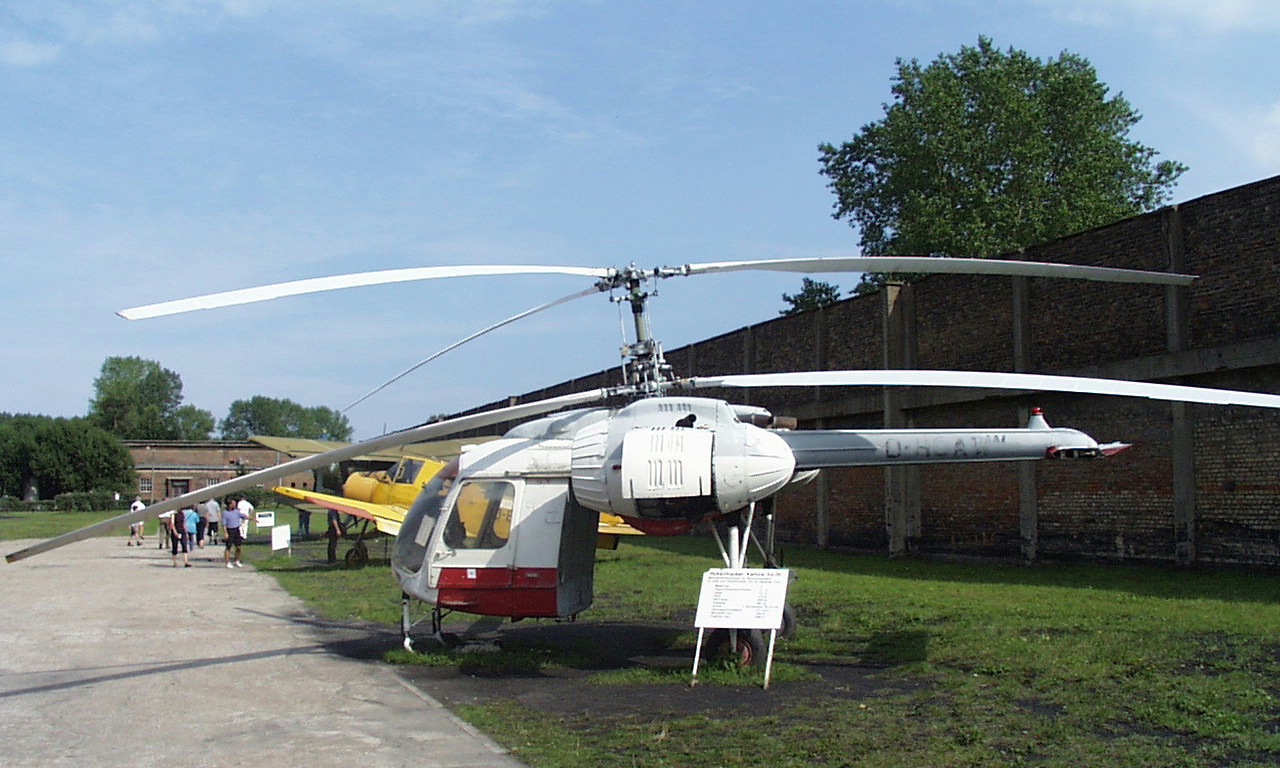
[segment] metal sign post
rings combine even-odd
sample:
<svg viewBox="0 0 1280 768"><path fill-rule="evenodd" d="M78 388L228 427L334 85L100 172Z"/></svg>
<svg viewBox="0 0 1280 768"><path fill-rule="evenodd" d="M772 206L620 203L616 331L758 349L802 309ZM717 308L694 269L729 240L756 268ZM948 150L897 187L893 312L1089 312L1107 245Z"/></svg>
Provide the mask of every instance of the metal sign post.
<svg viewBox="0 0 1280 768"><path fill-rule="evenodd" d="M704 573L694 625L698 628L698 641L692 673L691 685L696 685L705 628L720 628L734 630L769 629L770 633L763 688L768 689L777 630L781 625L790 571L783 569L721 569L710 569Z"/></svg>

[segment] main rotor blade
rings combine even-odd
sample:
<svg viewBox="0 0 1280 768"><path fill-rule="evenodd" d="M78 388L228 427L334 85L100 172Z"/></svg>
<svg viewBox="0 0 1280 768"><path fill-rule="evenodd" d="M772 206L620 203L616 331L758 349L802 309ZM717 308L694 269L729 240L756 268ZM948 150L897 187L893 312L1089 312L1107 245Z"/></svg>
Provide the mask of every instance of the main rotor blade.
<svg viewBox="0 0 1280 768"><path fill-rule="evenodd" d="M1253 392L1097 378L1036 374L931 370L843 370L805 372L729 375L717 377L696 377L676 384L692 388L731 387L865 386L919 386L1047 391L1137 397L1168 401L1280 408L1280 396Z"/></svg>
<svg viewBox="0 0 1280 768"><path fill-rule="evenodd" d="M361 396L343 409L344 413L426 364L460 346L492 331L541 311L601 291L596 287L592 287L534 307L489 326L443 348L401 372L377 387Z"/></svg>
<svg viewBox="0 0 1280 768"><path fill-rule="evenodd" d="M622 392L617 389L596 389L493 410L402 430L341 448L297 459L157 503L136 512L129 512L39 543L7 555L5 560L10 563L99 534L112 528L153 517L164 512L189 506L202 501L249 488L266 480L335 463L368 453L512 420L522 419L585 403L597 401Z"/></svg>
<svg viewBox="0 0 1280 768"><path fill-rule="evenodd" d="M129 320L144 319L204 309L210 309L269 300L289 296L355 287L421 280L473 276L521 274L562 274L591 277L600 279L611 275L610 269L586 267L532 265L460 265L408 268L365 272L299 280L223 292L123 309L116 313Z"/></svg>
<svg viewBox="0 0 1280 768"><path fill-rule="evenodd" d="M1068 278L1110 282L1159 284L1187 286L1196 279L1196 275L1103 267L996 259L903 256L899 257L836 257L790 258L743 261L713 262L687 265L686 274L697 274L751 270L762 270L807 273L837 272L942 273Z"/></svg>

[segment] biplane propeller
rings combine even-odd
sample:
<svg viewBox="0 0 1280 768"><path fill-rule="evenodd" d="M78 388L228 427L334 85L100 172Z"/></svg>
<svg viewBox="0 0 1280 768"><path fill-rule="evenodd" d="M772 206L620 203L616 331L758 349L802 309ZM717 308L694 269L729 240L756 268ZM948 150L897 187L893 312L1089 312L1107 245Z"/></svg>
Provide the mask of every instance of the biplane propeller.
<svg viewBox="0 0 1280 768"><path fill-rule="evenodd" d="M450 610L511 618L575 616L592 604L595 529L600 513L615 514L650 535L673 535L709 520L726 567L742 568L753 541L769 566L774 554L751 533L759 517L771 525L770 502L780 491L827 468L874 465L1101 458L1128 447L1122 443L1102 443L1075 429L1052 428L1037 410L1024 427L1013 429L789 429L765 409L697 395L698 390L761 387L865 386L937 386L1129 396L1171 401L1280 408L1280 395L1153 383L1032 374L926 370L838 370L675 378L649 328L647 301L655 280L735 271L953 273L1077 279L1173 286L1190 286L1193 275L1024 261L901 257L853 257L714 262L651 269L513 265L476 265L388 270L289 282L136 307L119 312L131 320L336 289L417 280L515 274L560 274L593 279L591 286L493 324L408 369L398 379L429 360L504 325L583 296L604 292L632 307L635 338L623 347L623 377L617 384L420 425L239 477L74 531L8 555L10 563L118 526L262 483L269 478L332 464L361 454L499 424L520 422L501 438L468 449L427 482L408 511L393 547L392 570L404 595L402 629L405 646L411 648L412 599L430 606L433 634L442 639L442 618ZM757 631L728 633L743 661L757 659L762 645Z"/></svg>

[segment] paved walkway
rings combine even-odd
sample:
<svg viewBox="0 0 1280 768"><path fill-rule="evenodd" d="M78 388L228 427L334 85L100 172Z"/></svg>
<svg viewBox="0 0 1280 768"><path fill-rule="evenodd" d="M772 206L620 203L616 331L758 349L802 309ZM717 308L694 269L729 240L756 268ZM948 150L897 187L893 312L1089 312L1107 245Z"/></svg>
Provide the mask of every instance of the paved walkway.
<svg viewBox="0 0 1280 768"><path fill-rule="evenodd" d="M122 537L88 540L12 564L0 565L0 766L158 766L385 767L517 768L522 765L385 666L346 658L326 651L300 603L251 567L229 570L222 565L220 548L198 551L190 568L171 568L169 554L158 550L152 537L144 547L126 547ZM9 553L31 542L0 542L0 552Z"/></svg>

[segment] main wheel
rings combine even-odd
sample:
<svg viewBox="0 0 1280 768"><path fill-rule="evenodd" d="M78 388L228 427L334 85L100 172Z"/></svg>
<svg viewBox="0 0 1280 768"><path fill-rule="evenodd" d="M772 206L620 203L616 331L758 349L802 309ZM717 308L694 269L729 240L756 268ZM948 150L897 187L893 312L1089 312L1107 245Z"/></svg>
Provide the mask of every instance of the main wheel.
<svg viewBox="0 0 1280 768"><path fill-rule="evenodd" d="M369 556L367 548L363 541L357 541L346 553L344 557L345 565L349 568L360 568L367 564L369 560Z"/></svg>
<svg viewBox="0 0 1280 768"><path fill-rule="evenodd" d="M795 635L796 627L796 620L794 610L790 604L784 604L781 623L778 630L778 636L782 638L789 638Z"/></svg>
<svg viewBox="0 0 1280 768"><path fill-rule="evenodd" d="M724 660L740 668L764 665L767 653L767 644L760 630L752 629L740 629L733 631L726 629L716 629L709 636L703 649L709 658L717 661ZM736 639L730 636L736 634Z"/></svg>

